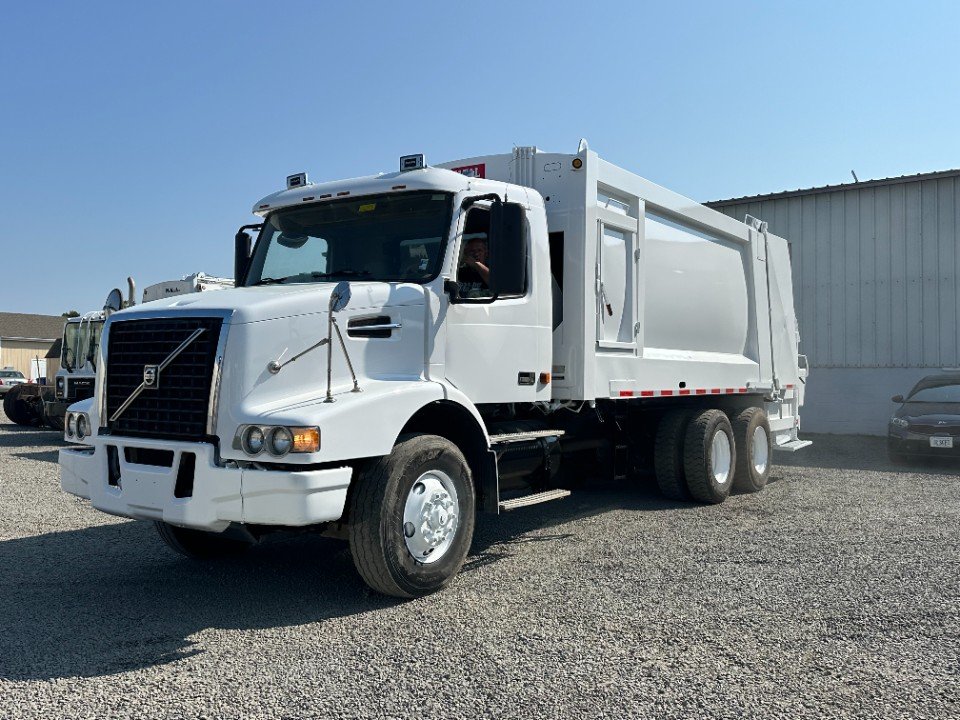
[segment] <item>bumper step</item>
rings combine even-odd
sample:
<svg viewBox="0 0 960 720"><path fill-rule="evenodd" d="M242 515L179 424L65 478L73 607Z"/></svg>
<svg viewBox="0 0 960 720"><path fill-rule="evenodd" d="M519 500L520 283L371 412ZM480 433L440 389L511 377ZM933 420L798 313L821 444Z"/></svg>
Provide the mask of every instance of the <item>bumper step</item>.
<svg viewBox="0 0 960 720"><path fill-rule="evenodd" d="M499 502L499 507L500 511L506 511L563 498L571 494L569 490L563 489L553 489L504 501Z"/></svg>
<svg viewBox="0 0 960 720"><path fill-rule="evenodd" d="M773 446L774 451L775 450L786 452L795 452L808 446L812 445L812 441L798 439L789 442Z"/></svg>

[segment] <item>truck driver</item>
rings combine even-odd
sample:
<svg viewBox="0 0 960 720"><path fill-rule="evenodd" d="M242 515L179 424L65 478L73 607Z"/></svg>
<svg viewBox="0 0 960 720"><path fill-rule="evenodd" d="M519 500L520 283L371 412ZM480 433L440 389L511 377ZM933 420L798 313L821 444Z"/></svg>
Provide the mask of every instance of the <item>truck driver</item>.
<svg viewBox="0 0 960 720"><path fill-rule="evenodd" d="M472 233L464 235L463 239L465 244L462 254L462 259L458 270L457 279L460 295L467 297L476 297L489 294L489 267L487 263L487 233Z"/></svg>

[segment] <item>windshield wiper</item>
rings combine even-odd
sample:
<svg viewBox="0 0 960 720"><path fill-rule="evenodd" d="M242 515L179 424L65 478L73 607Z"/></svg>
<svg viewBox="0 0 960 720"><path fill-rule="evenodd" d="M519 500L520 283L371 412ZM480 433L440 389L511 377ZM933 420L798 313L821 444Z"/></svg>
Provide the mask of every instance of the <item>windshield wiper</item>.
<svg viewBox="0 0 960 720"><path fill-rule="evenodd" d="M269 277L265 277L252 284L252 286L260 285L277 284L282 283L289 279L289 278L293 276L288 276L284 277L278 278Z"/></svg>
<svg viewBox="0 0 960 720"><path fill-rule="evenodd" d="M325 273L315 272L311 272L311 277L316 279L323 278L327 278L340 276L347 277L362 277L369 276L373 273L367 270L358 270L346 268Z"/></svg>

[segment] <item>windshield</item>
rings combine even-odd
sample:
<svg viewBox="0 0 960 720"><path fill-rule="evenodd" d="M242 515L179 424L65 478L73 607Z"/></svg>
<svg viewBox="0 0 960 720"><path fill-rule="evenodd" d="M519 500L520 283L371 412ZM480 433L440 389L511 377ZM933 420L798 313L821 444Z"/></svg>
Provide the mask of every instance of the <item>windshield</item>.
<svg viewBox="0 0 960 720"><path fill-rule="evenodd" d="M87 361L95 368L104 321L96 320L67 323L65 326L61 356L61 367L71 370L83 367Z"/></svg>
<svg viewBox="0 0 960 720"><path fill-rule="evenodd" d="M922 388L908 398L906 402L954 403L960 403L960 384L941 385L943 386Z"/></svg>
<svg viewBox="0 0 960 720"><path fill-rule="evenodd" d="M446 237L449 230L452 209L451 194L435 192L409 192L371 196L279 210L266 219L255 249L245 285L316 282L349 279L424 283L439 275Z"/></svg>
<svg viewBox="0 0 960 720"><path fill-rule="evenodd" d="M24 379L24 375L18 371L12 371L2 370L0 373L0 378L20 379Z"/></svg>

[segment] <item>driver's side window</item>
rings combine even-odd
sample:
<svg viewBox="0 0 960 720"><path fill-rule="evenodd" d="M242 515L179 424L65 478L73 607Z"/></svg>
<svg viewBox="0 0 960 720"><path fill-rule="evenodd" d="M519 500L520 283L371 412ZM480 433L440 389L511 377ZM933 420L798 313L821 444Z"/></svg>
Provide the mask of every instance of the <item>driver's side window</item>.
<svg viewBox="0 0 960 720"><path fill-rule="evenodd" d="M491 297L490 281L489 244L490 212L487 208L474 207L469 210L466 217L461 244L456 277L459 294L463 299Z"/></svg>

